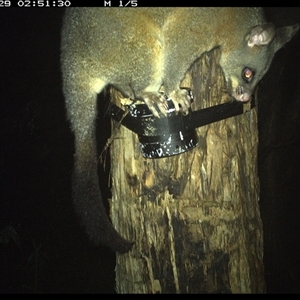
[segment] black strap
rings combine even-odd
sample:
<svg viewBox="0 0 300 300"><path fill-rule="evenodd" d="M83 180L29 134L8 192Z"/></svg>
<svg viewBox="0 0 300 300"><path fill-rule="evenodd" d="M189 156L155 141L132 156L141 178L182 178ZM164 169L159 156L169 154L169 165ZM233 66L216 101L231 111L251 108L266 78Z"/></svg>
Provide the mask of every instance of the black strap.
<svg viewBox="0 0 300 300"><path fill-rule="evenodd" d="M151 136L156 135L168 134L173 132L185 130L190 130L215 122L238 115L245 113L243 109L244 103L234 100L233 101L203 109L191 112L186 117L179 114L174 116L160 118L150 117L146 118L138 117L134 117L129 114L123 117L126 112L111 102L110 107L110 113L112 118L126 127L139 135L148 135L149 128L151 128ZM251 109L255 106L255 100L252 96ZM172 132L169 132L169 128L172 128Z"/></svg>

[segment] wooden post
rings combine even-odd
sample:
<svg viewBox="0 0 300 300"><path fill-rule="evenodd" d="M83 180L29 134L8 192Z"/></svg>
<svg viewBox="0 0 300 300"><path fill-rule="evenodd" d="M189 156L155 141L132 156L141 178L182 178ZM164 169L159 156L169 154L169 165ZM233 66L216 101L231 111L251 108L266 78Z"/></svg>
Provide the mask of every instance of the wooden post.
<svg viewBox="0 0 300 300"><path fill-rule="evenodd" d="M211 124L198 129L199 145L191 151L172 157L157 159L145 159L141 155L137 136L122 125L114 139L111 150L112 198L110 203L112 220L115 228L125 237L136 242L130 254L117 255L116 274L116 288L118 293L260 293L265 291L263 268L262 224L259 211L259 183L257 173L257 150L258 138L256 109L252 110L244 114ZM203 55L192 67L182 85L191 87L195 98L192 109L196 110L226 102L230 99L226 90L222 71L218 65L219 49ZM114 102L119 103L120 94L113 90L112 97Z"/></svg>

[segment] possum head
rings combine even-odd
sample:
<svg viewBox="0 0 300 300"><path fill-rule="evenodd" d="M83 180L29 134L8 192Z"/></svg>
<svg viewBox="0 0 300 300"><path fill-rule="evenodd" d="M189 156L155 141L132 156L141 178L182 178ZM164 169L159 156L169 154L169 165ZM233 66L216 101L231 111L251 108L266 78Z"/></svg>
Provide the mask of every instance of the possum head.
<svg viewBox="0 0 300 300"><path fill-rule="evenodd" d="M252 28L245 38L241 41L241 45L236 45L236 49L229 50L224 47L220 60L220 64L224 72L226 80L232 96L239 101L247 102L250 98L256 85L265 74L269 68L276 51L280 49L284 44L288 42L299 29L299 25L289 26L275 30L275 26L271 23L268 23ZM232 44L229 48L233 48Z"/></svg>

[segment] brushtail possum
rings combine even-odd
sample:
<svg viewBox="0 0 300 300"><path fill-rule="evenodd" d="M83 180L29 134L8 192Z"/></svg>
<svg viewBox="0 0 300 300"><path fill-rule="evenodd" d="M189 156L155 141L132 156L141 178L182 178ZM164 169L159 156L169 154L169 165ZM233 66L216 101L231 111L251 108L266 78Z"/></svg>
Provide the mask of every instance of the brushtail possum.
<svg viewBox="0 0 300 300"><path fill-rule="evenodd" d="M76 209L89 236L97 244L102 243L121 253L131 250L132 243L120 236L110 223L104 208L98 183L95 128L97 94L101 92L107 84L113 85L126 97L143 100L155 116L166 113L166 97L159 92L162 85L167 96L172 99L177 112L187 113L190 104L189 93L184 89L180 89L180 83L193 62L204 53L217 47L221 48L220 65L224 72L229 92L238 101L248 101L255 86L267 71L276 51L292 38L298 29L298 25L276 29L272 23L266 23L262 8L194 8L71 8L66 11L62 30L61 61L63 80L63 90L65 97L67 112L75 138L75 165L73 175L73 196Z"/></svg>

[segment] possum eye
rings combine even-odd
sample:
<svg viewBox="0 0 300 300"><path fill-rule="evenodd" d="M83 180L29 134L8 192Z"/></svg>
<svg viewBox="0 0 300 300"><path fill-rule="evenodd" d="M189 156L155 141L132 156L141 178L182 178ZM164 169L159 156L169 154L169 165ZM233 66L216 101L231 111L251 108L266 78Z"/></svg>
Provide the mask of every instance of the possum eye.
<svg viewBox="0 0 300 300"><path fill-rule="evenodd" d="M250 82L251 81L253 77L255 72L254 71L253 69L247 67L243 70L242 74L242 78L247 82Z"/></svg>

